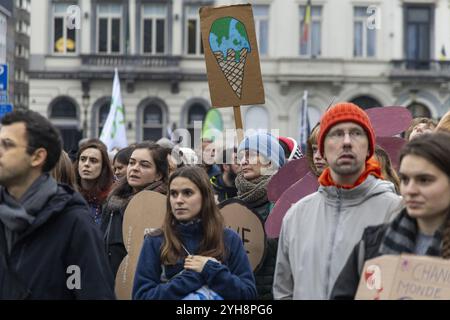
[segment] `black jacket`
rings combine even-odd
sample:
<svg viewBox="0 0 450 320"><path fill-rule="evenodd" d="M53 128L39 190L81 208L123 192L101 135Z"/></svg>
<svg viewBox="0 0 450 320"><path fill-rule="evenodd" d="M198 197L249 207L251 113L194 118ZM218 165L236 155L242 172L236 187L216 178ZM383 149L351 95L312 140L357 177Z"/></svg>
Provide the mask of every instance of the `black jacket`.
<svg viewBox="0 0 450 320"><path fill-rule="evenodd" d="M258 300L273 300L273 293L272 291L274 276L276 261L278 243L278 239L266 238L266 245L263 262L260 267L255 273L255 278L258 295ZM264 224L272 208L272 204L269 202L267 202L262 205L257 207L253 207L252 210L257 213Z"/></svg>
<svg viewBox="0 0 450 320"><path fill-rule="evenodd" d="M59 185L56 195L52 196L31 226L18 236L12 247L9 256L5 237L5 226L0 221L0 299L18 299L22 298L37 299L114 299L114 280L103 249L100 231L90 218L87 204L80 194L66 186ZM79 288L77 287L76 275L80 275Z"/></svg>
<svg viewBox="0 0 450 320"><path fill-rule="evenodd" d="M362 271L365 261L372 259L381 255L379 252L379 248L382 242L382 240L389 224L384 224L380 225L367 227L364 231L361 241L355 246L346 263L335 283L331 294L330 299L354 299L357 291Z"/></svg>
<svg viewBox="0 0 450 320"><path fill-rule="evenodd" d="M218 201L220 202L233 198L237 196L237 188L235 187L231 187L226 185L223 179L223 175L221 174L219 175L213 176L210 178L210 182L213 187L214 192L218 195Z"/></svg>
<svg viewBox="0 0 450 320"><path fill-rule="evenodd" d="M124 213L131 197L124 198L117 195L112 195L107 201L103 209L102 215L101 228L103 235L105 248L110 266L114 276L116 276L119 267L123 259L127 255L127 251L124 245L122 229L123 219Z"/></svg>

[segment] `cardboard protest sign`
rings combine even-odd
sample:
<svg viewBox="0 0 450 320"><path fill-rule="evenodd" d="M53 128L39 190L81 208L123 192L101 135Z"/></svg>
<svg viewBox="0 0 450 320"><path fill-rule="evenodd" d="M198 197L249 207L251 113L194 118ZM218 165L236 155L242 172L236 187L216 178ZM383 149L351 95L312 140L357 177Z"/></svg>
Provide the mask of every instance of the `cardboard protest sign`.
<svg viewBox="0 0 450 320"><path fill-rule="evenodd" d="M161 227L166 213L166 196L156 192L144 190L135 195L129 203L125 211L122 228L124 243L128 254L123 260L118 270L116 277L115 290L117 298L121 300L127 300L131 299L134 276L137 264L145 235L151 231L151 229L156 229Z"/></svg>
<svg viewBox="0 0 450 320"><path fill-rule="evenodd" d="M226 227L228 227L236 231L241 238L253 270L256 271L259 267L263 260L265 252L265 242L266 240L264 230L263 223L259 216L248 208L243 201L236 199L231 199L223 202L219 205L220 211L224 218Z"/></svg>
<svg viewBox="0 0 450 320"><path fill-rule="evenodd" d="M278 170L276 174L272 176L267 186L267 194L269 201L276 202L280 197L288 188L301 179L309 172L309 167L307 158L302 158L290 161L285 165Z"/></svg>
<svg viewBox="0 0 450 320"><path fill-rule="evenodd" d="M295 183L286 190L281 196L276 203L265 222L265 227L266 235L270 238L278 238L280 233L283 219L286 213L290 208L294 204L299 201L306 196L313 193L317 191L319 184L316 176L312 172L308 172L302 179Z"/></svg>
<svg viewBox="0 0 450 320"><path fill-rule="evenodd" d="M410 112L407 108L400 106L388 106L384 107L379 107L367 109L365 111L369 117L377 137L389 137L397 135L407 130L412 120L412 116Z"/></svg>
<svg viewBox="0 0 450 320"><path fill-rule="evenodd" d="M406 144L406 140L402 138L396 137L376 137L376 144L378 145L385 150L388 154L394 168L394 169L398 171L399 167L399 159L401 148Z"/></svg>
<svg viewBox="0 0 450 320"><path fill-rule="evenodd" d="M202 36L212 107L227 107L244 105L265 104L264 91L261 74L259 56L251 4L216 7L201 7L200 14L201 32Z"/></svg>
<svg viewBox="0 0 450 320"><path fill-rule="evenodd" d="M357 293L355 299L362 300L450 300L450 261L439 258L423 256L407 255L402 255L396 256L390 255L386 255L366 261L360 281Z"/></svg>

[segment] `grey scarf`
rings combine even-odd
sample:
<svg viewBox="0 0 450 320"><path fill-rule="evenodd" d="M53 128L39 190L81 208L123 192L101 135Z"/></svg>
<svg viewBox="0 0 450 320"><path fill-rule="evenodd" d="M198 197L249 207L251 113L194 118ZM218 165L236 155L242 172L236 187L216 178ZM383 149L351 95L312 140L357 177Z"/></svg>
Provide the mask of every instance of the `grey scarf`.
<svg viewBox="0 0 450 320"><path fill-rule="evenodd" d="M260 206L268 201L267 196L267 185L271 178L271 176L267 175L263 175L251 181L246 180L240 172L235 181L238 192L238 198L242 200L247 203L250 207L254 208Z"/></svg>
<svg viewBox="0 0 450 320"><path fill-rule="evenodd" d="M389 225L378 251L382 254L393 254L395 255L403 253L414 253L416 238L418 231L417 222L407 214L406 209L404 209ZM426 253L426 255L433 256L441 256L442 232L442 227L435 232L431 244Z"/></svg>
<svg viewBox="0 0 450 320"><path fill-rule="evenodd" d="M11 248L13 236L25 231L35 220L37 215L48 201L50 197L56 193L58 185L54 179L47 174L43 174L35 180L19 200L14 199L7 191L4 187L0 187L0 221L4 224L9 250Z"/></svg>

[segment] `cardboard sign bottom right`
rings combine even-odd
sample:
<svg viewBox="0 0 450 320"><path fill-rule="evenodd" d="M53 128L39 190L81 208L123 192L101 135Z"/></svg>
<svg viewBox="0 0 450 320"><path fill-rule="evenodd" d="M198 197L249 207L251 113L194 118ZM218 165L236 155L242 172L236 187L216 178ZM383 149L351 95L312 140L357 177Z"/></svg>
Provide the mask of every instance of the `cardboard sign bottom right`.
<svg viewBox="0 0 450 320"><path fill-rule="evenodd" d="M439 258L403 254L398 256L386 255L369 260L365 263L355 299L358 300L450 300L450 260L446 260Z"/></svg>

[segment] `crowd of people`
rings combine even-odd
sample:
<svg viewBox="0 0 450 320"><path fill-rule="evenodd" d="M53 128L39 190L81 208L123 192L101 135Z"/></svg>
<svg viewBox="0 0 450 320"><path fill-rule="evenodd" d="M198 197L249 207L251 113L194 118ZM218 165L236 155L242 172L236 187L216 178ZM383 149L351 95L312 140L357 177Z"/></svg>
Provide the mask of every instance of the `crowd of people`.
<svg viewBox="0 0 450 320"><path fill-rule="evenodd" d="M127 252L122 233L125 210L135 195L144 190L156 192L166 197L167 207L163 225L145 236L135 273L132 299L223 299L246 300L297 299L351 299L355 297L362 270L361 262L381 255L406 253L450 258L450 112L438 122L425 118L414 119L403 135L407 141L400 153L399 168L394 168L389 152L378 146L373 126L366 112L353 103L342 102L330 107L311 131L305 150L301 150L295 139L288 137L275 137L268 133L258 133L247 136L236 146L219 149L212 140L203 139L201 151L178 146L168 139L139 142L111 154L99 139L83 140L73 160L63 151L61 138L56 128L44 117L33 111L14 111L1 118L0 137L0 299L115 299L115 277ZM269 200L267 187L272 177L287 163L303 157L307 159L310 171L318 181L319 189L295 203L285 214L279 238L266 238L264 257L258 269L253 271L242 241L236 232L226 227L218 205L224 201L237 198L265 222L275 204ZM148 214L152 215L152 204L148 203Z"/></svg>

